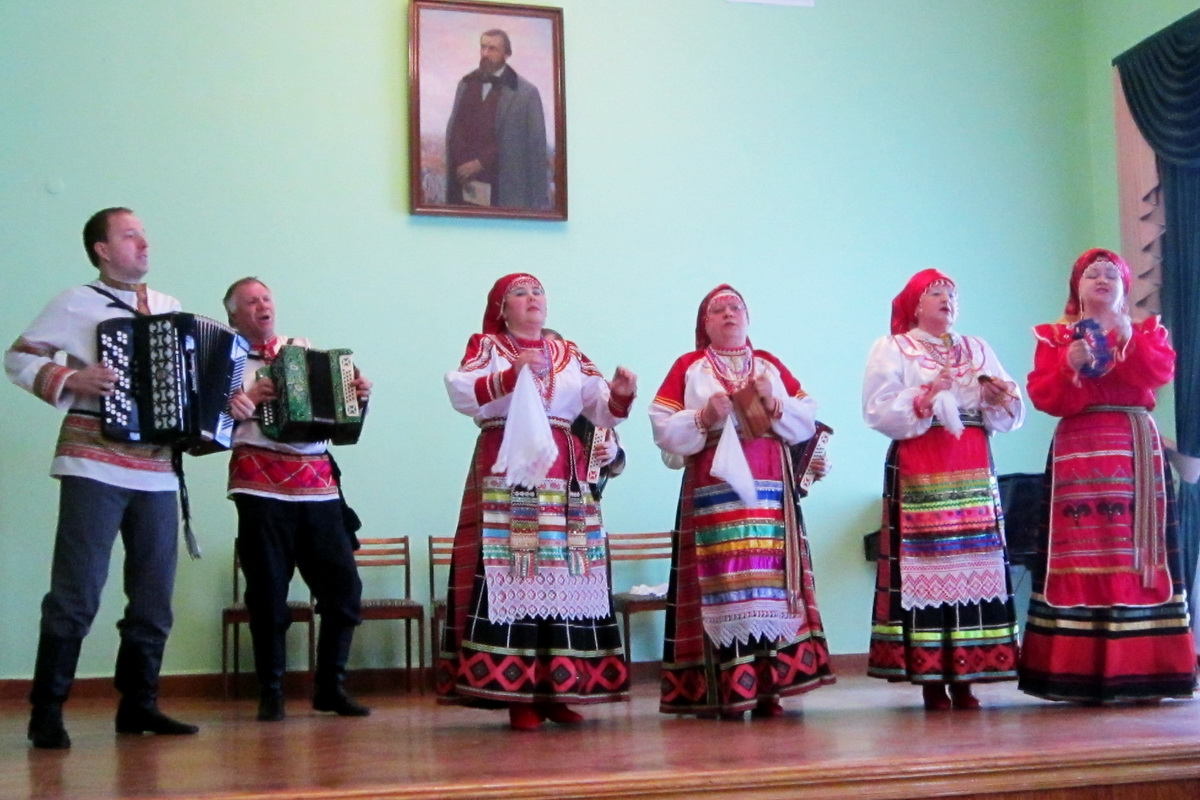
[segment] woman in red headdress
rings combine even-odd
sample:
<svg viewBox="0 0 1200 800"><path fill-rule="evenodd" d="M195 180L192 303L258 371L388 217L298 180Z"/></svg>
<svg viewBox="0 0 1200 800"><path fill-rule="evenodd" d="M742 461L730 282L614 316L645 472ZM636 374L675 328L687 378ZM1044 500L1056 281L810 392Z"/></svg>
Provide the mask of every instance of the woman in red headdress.
<svg viewBox="0 0 1200 800"><path fill-rule="evenodd" d="M863 387L863 416L868 425L893 440L886 459L883 513L868 665L870 676L921 685L926 710L975 709L980 705L972 693L972 683L1016 679L1017 633L997 485L989 445L990 434L1018 429L1025 416L1020 392L985 341L953 332L958 310L955 283L936 269L926 269L914 275L892 304L891 335L877 339L869 355Z"/></svg>
<svg viewBox="0 0 1200 800"><path fill-rule="evenodd" d="M587 480L586 448L571 431L571 423L581 414L600 428L611 428L627 417L636 392L636 376L621 366L610 383L573 342L543 335L547 302L541 283L531 275L519 273L500 278L490 291L480 334L472 335L459 368L446 374L445 383L454 409L473 418L481 429L466 483L455 542L447 602L447 622L437 666L437 690L440 701L509 710L510 724L516 730L536 730L546 719L565 725L583 719L566 705L627 700L628 678L607 575L607 549L598 506Z"/></svg>
<svg viewBox="0 0 1200 800"><path fill-rule="evenodd" d="M780 699L833 682L804 529L795 493L796 479L788 447L814 436L816 405L789 371L773 354L752 348L747 335L748 313L741 295L725 284L710 292L698 308L695 350L676 360L649 409L655 440L670 465L684 468L669 586L660 711L740 719L747 710L762 718L782 715ZM727 422L736 427L727 440L739 477L729 470L719 444Z"/></svg>
<svg viewBox="0 0 1200 800"><path fill-rule="evenodd" d="M1092 249L1073 264L1065 313L1060 322L1036 326L1035 366L1028 379L1028 393L1035 408L1060 418L1051 447L1048 467L1049 505L1040 539L1022 655L1020 689L1046 699L1094 703L1129 700L1150 702L1193 695L1195 661L1170 486L1166 479L1161 437L1149 412L1155 407L1155 391L1173 379L1175 354L1157 316L1133 323L1126 303L1132 275L1124 261L1110 250Z"/></svg>

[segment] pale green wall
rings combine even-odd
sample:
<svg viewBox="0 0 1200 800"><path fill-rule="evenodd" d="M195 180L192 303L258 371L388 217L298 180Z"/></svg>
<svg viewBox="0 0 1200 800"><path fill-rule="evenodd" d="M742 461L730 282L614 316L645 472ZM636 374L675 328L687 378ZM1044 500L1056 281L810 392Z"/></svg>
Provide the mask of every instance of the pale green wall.
<svg viewBox="0 0 1200 800"><path fill-rule="evenodd" d="M916 0L821 0L810 9L734 4L716 0L564 0L571 220L565 224L419 218L407 214L406 13L403 0L108 0L0 0L0 260L8 280L0 301L1 335L9 342L54 292L93 276L78 243L82 220L102 205L129 204L141 215L152 241L152 282L192 310L216 316L225 285L254 272L274 286L282 331L353 349L377 388L363 442L339 452L349 495L371 534L451 534L474 429L449 408L440 380L479 323L486 291L496 276L520 268L541 276L551 297L550 323L574 338L607 373L623 362L642 377L641 397L623 435L631 466L606 494L606 520L612 530L662 529L671 525L679 476L660 466L643 410L672 360L690 347L696 303L717 282L731 281L747 295L755 343L780 355L822 405L821 417L836 428L833 473L806 505L824 619L836 653L866 648L872 569L861 559L861 535L876 526L885 438L863 428L858 411L862 363L871 341L886 331L890 299L914 270L935 265L957 277L964 297L960 328L987 337L1016 376L1027 372L1031 351L1028 327L1059 312L1064 265L1085 246L1110 243L1112 153L1104 151L1106 102L1095 85L1114 53L1189 10L1166 0ZM0 678L29 676L55 518L56 484L45 476L59 414L8 385L0 418L0 639ZM168 672L213 672L219 668L219 607L227 600L234 514L222 495L224 458L189 460L189 479L205 560L181 565ZM122 600L116 568L93 634L84 645L81 675L109 673ZM1024 430L995 442L1001 472L1040 470L1052 421L1035 414ZM397 664L374 625L356 646L356 665ZM637 659L657 657L656 631L643 623L634 645Z"/></svg>

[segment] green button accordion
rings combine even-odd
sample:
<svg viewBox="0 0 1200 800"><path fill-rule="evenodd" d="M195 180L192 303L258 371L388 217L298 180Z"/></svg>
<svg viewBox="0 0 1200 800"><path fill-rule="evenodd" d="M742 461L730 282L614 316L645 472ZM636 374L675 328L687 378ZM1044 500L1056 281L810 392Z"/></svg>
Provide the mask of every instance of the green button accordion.
<svg viewBox="0 0 1200 800"><path fill-rule="evenodd" d="M259 409L261 430L269 439L286 443L330 441L334 444L355 444L361 433L364 414L353 385L355 374L352 351L348 349L320 350L284 344L271 364L258 370L256 376L270 378L276 387L276 399L262 403Z"/></svg>

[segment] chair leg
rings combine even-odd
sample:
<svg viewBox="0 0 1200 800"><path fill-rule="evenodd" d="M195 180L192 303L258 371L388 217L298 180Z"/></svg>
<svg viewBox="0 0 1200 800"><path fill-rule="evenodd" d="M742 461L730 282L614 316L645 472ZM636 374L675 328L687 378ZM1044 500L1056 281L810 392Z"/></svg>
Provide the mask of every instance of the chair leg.
<svg viewBox="0 0 1200 800"><path fill-rule="evenodd" d="M424 665L425 667L425 641L424 616L418 618L418 638L419 644L418 681L419 693L423 696L425 688Z"/></svg>
<svg viewBox="0 0 1200 800"><path fill-rule="evenodd" d="M240 623L234 623L233 628L233 669L234 673L233 682L233 695L235 699L239 696L240 668Z"/></svg>
<svg viewBox="0 0 1200 800"><path fill-rule="evenodd" d="M222 627L222 677L223 699L228 701L230 696L229 690L228 667L228 625L223 622Z"/></svg>
<svg viewBox="0 0 1200 800"><path fill-rule="evenodd" d="M412 662L411 618L404 619L405 629L405 650L406 660L405 687L406 693L411 694L412 684L412 676L411 672Z"/></svg>
<svg viewBox="0 0 1200 800"><path fill-rule="evenodd" d="M440 651L440 640L443 627L443 616L440 610L432 614L431 623L431 668L429 682L430 688L436 690L436 667Z"/></svg>

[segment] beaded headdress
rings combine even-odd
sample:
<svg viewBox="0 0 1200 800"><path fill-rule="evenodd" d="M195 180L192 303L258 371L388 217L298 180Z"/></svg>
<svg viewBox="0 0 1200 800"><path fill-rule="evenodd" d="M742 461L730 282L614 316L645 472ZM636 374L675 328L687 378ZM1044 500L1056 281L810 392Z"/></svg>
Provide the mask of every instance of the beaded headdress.
<svg viewBox="0 0 1200 800"><path fill-rule="evenodd" d="M704 349L710 345L711 341L706 331L706 319L709 307L714 300L725 295L736 297L745 308L746 305L744 299L734 288L727 284L721 284L709 292L699 305L695 330L696 342L696 349ZM748 323L749 317L748 308L746 312Z"/></svg>
<svg viewBox="0 0 1200 800"><path fill-rule="evenodd" d="M947 285L955 288L953 280L937 269L930 268L921 271L912 276L904 288L892 301L891 331L893 335L905 334L915 326L916 312L921 296L930 288L936 285Z"/></svg>
<svg viewBox="0 0 1200 800"><path fill-rule="evenodd" d="M1081 312L1081 305L1079 297L1079 285L1083 272L1094 263L1106 261L1117 267L1120 274L1126 298L1131 288L1131 271L1128 265L1119 255L1112 251L1100 248L1094 248L1083 253L1074 263L1069 280L1069 294L1064 311L1065 317L1072 319L1079 317Z"/></svg>
<svg viewBox="0 0 1200 800"><path fill-rule="evenodd" d="M483 316L482 332L486 334L497 334L504 333L506 329L503 313L503 309L505 297L511 290L523 286L534 286L542 289L540 281L535 277L526 273L512 273L497 280L488 294L487 305Z"/></svg>

